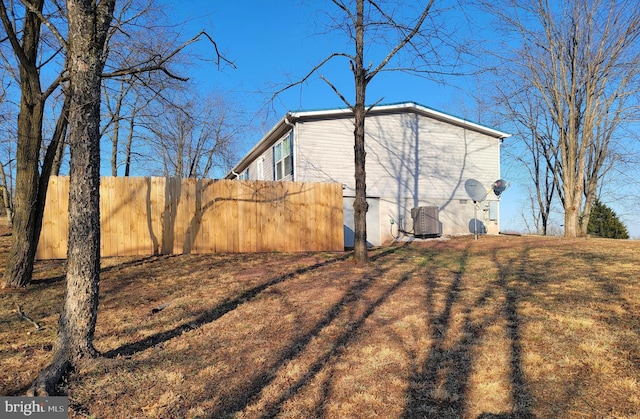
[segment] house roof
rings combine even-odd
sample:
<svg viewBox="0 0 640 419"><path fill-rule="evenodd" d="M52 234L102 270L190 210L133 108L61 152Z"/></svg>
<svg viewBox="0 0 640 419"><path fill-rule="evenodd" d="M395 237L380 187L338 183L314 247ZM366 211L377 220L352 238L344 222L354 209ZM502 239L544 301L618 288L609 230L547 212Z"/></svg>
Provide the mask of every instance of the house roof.
<svg viewBox="0 0 640 419"><path fill-rule="evenodd" d="M290 111L268 132L264 136L225 177L234 178L236 174L242 171L255 159L290 130L294 123L301 120L338 118L349 117L354 114L350 108L335 108L331 109ZM500 139L508 138L512 135L483 125L413 102L405 102L392 104L377 105L369 110L367 115L378 115L388 113L412 112L454 125L475 131Z"/></svg>

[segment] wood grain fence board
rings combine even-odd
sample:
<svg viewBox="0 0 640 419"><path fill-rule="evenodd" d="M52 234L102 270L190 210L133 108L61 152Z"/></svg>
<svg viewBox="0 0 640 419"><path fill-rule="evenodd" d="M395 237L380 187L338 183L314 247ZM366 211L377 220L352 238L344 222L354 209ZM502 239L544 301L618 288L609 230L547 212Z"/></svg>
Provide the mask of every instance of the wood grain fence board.
<svg viewBox="0 0 640 419"><path fill-rule="evenodd" d="M144 201L144 179L140 178L133 178L129 177L129 181L132 188L130 211L131 216L130 219L130 248L129 253L132 255L138 256L142 250L147 244L147 232L145 228L146 224L145 214L141 207L141 206Z"/></svg>
<svg viewBox="0 0 640 419"><path fill-rule="evenodd" d="M288 247L288 251L296 252L301 251L300 222L303 215L301 211L301 197L304 192L305 184L303 183L289 183L285 208L286 212L286 242Z"/></svg>
<svg viewBox="0 0 640 419"><path fill-rule="evenodd" d="M344 222L343 218L344 214L343 211L342 184L336 183L331 184L333 202L331 206L332 234L332 239L331 241L332 245L330 250L337 251L344 250Z"/></svg>
<svg viewBox="0 0 640 419"><path fill-rule="evenodd" d="M320 250L329 248L329 243L331 223L330 216L331 215L330 208L330 203L329 190L326 188L315 188L314 191L316 198L316 207L318 223L318 233L319 240L317 241L316 250Z"/></svg>
<svg viewBox="0 0 640 419"><path fill-rule="evenodd" d="M308 197L309 205L306 207L309 226L309 244L310 249L314 251L318 249L317 243L318 239L318 232L319 228L317 216L317 206L316 197L314 191L309 191L309 199Z"/></svg>
<svg viewBox="0 0 640 419"><path fill-rule="evenodd" d="M53 257L53 249L55 248L54 237L52 237L54 229L53 225L54 220L50 213L57 211L57 200L52 199L50 204L46 205L43 213L43 217L39 241L42 242L50 243L50 246L45 247L43 246L39 246L36 252L36 259L48 259ZM50 182L48 186L48 194L52 195L57 193L57 187L56 182Z"/></svg>
<svg viewBox="0 0 640 419"><path fill-rule="evenodd" d="M255 246L256 252L261 252L266 251L263 223L262 221L264 217L265 213L265 205L263 197L264 193L263 182L255 182L253 194L253 198L255 202L255 215L254 213L255 221Z"/></svg>
<svg viewBox="0 0 640 419"><path fill-rule="evenodd" d="M242 181L201 179L102 177L101 182L101 252L103 256L136 256L159 254L234 252L343 250L342 190L340 184L329 184L257 181ZM65 258L67 250L69 180L65 177L51 177L37 259Z"/></svg>
<svg viewBox="0 0 640 419"><path fill-rule="evenodd" d="M111 253L110 238L112 236L109 215L110 195L107 186L101 177L100 194L100 214L101 236L100 250L102 255L106 255ZM52 198L48 195L47 205L52 202L49 198Z"/></svg>
<svg viewBox="0 0 640 419"><path fill-rule="evenodd" d="M69 220L68 214L69 210L70 180L67 177L61 184L62 186L58 192L59 211L58 218L58 225L61 230L64 231L64 234L57 234L57 239L59 244L58 249L63 258L66 258L68 250L68 242Z"/></svg>
<svg viewBox="0 0 640 419"><path fill-rule="evenodd" d="M202 253L215 253L215 247L213 241L215 226L213 214L215 209L216 202L215 201L215 182L211 179L205 179L203 187L203 230L202 241L203 239Z"/></svg>
<svg viewBox="0 0 640 419"><path fill-rule="evenodd" d="M161 216L164 205L164 194L160 192L164 189L164 178L152 177L148 181L148 202L147 206L150 236L152 244L151 255L162 254L162 221Z"/></svg>
<svg viewBox="0 0 640 419"><path fill-rule="evenodd" d="M232 185L232 199L226 202L228 209L228 219L232 228L228 235L231 240L228 250L229 252L238 253L240 248L239 244L239 240L241 233L239 219L239 201L241 198L240 182L237 182Z"/></svg>
<svg viewBox="0 0 640 419"><path fill-rule="evenodd" d="M108 198L108 206L106 210L106 216L109 221L110 229L109 235L107 236L109 245L108 255L118 256L121 251L123 230L122 228L121 221L118 217L120 204L120 198L116 190L111 187L112 186L109 182L108 178L101 178L101 195L105 191Z"/></svg>
<svg viewBox="0 0 640 419"><path fill-rule="evenodd" d="M271 207L270 212L272 216L270 219L270 239L274 250L281 251L282 249L281 243L282 231L281 223L282 221L282 208L281 203L283 192L283 182L273 183L273 193L271 199Z"/></svg>
<svg viewBox="0 0 640 419"><path fill-rule="evenodd" d="M224 199L225 184L220 182L216 182L211 189L211 197L209 198L212 202L211 210L206 221L212 225L212 238L213 250L217 253L226 251L226 239L225 232L227 228L226 223L223 226L219 220L224 220L225 218L224 208L221 201Z"/></svg>
<svg viewBox="0 0 640 419"><path fill-rule="evenodd" d="M200 253L201 244L202 226L202 179L195 179L193 194L193 214L189 224L189 228L191 244L191 249L190 253Z"/></svg>
<svg viewBox="0 0 640 419"><path fill-rule="evenodd" d="M275 211L276 207L275 200L277 199L276 195L276 191L265 183L260 191L260 195L262 198L262 206L261 233L262 247L264 251L273 250L273 244L276 242L274 237L277 232L275 226L275 219L276 213Z"/></svg>
<svg viewBox="0 0 640 419"><path fill-rule="evenodd" d="M309 207L313 204L310 199L308 190L311 186L304 182L301 186L301 190L294 201L297 205L298 211L299 212L298 219L300 223L298 228L299 228L298 234L299 236L300 248L304 250L311 249L312 238L311 238L313 227L308 221L309 217Z"/></svg>
<svg viewBox="0 0 640 419"><path fill-rule="evenodd" d="M199 230L197 246L198 253L211 253L207 246L210 228L210 223L206 223L204 222L209 206L207 200L207 192L212 183L212 179L203 179L199 181L199 190L198 195L200 198L198 212L199 210Z"/></svg>
<svg viewBox="0 0 640 419"><path fill-rule="evenodd" d="M251 233L248 230L250 226L247 219L245 219L249 209L248 201L251 201L251 194L246 186L246 181L239 181L237 185L238 188L237 193L238 194L235 201L237 210L237 223L238 227L237 232L237 251L241 253L247 252L246 240Z"/></svg>
<svg viewBox="0 0 640 419"><path fill-rule="evenodd" d="M48 246L39 246L36 254L36 258L41 259L48 259L61 257L60 253L60 238L56 236L56 231L61 227L57 224L62 218L66 218L68 214L61 212L59 205L59 192L62 187L58 184L65 181L57 178L51 180L48 186L48 194L51 198L49 203L45 206L41 231L40 242L48 243Z"/></svg>
<svg viewBox="0 0 640 419"><path fill-rule="evenodd" d="M57 233L61 230L68 232L68 211L69 189L69 178L57 179L54 185L55 191L53 195L55 196L55 205L52 206L52 210L49 214L50 220L49 238L52 243L50 250L51 258L66 258L68 249L67 240L67 233L64 236Z"/></svg>
<svg viewBox="0 0 640 419"><path fill-rule="evenodd" d="M194 189L194 210L193 219L191 220L192 248L191 253L202 253L203 220L204 211L203 206L203 196L204 192L202 179L196 179Z"/></svg>
<svg viewBox="0 0 640 419"><path fill-rule="evenodd" d="M121 247L119 245L118 256L132 256L131 251L132 243L134 238L131 229L134 222L132 210L132 203L134 200L134 184L131 179L127 177L128 178L122 178L122 182L114 180L112 184L115 190L121 183L124 193L118 193L118 203L117 218L121 234L120 239Z"/></svg>

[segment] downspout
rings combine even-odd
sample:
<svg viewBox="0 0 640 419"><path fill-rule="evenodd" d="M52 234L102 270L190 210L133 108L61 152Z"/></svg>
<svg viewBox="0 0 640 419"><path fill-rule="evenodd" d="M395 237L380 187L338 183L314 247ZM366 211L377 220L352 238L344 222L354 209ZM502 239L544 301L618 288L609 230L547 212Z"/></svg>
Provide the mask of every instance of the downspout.
<svg viewBox="0 0 640 419"><path fill-rule="evenodd" d="M292 146L292 181L296 181L297 171L297 147L294 145L297 143L296 138L296 133L295 124L288 120L288 114L284 116L283 120L285 124L291 127L292 135L291 148Z"/></svg>
<svg viewBox="0 0 640 419"><path fill-rule="evenodd" d="M293 128L295 127L295 124L291 123L288 119L288 115L285 115L284 120L285 124Z"/></svg>

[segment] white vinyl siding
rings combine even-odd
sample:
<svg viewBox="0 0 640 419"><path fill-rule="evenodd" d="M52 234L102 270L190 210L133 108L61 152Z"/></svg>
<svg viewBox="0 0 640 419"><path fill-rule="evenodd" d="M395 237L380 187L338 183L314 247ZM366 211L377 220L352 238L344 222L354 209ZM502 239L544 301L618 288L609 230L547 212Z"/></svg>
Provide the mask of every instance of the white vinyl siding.
<svg viewBox="0 0 640 419"><path fill-rule="evenodd" d="M350 185L354 185L354 151L353 124L351 119L339 119L305 122L296 124L296 171L296 181L325 182L330 181ZM346 195L351 194L345 190ZM355 190L352 186L350 189Z"/></svg>
<svg viewBox="0 0 640 419"><path fill-rule="evenodd" d="M474 178L485 184L489 185L499 178L499 140L479 133L411 113L368 117L365 126L367 193L371 196L395 196L414 197L417 201L430 198L442 200L467 199L463 181L469 178ZM355 194L353 124L351 119L343 119L306 122L298 127L297 144L298 150L297 181L338 181L346 186L345 195Z"/></svg>
<svg viewBox="0 0 640 419"><path fill-rule="evenodd" d="M274 180L272 157L273 157L273 151L271 147L256 159L250 162L246 170L248 174L247 180ZM243 171L238 178L242 180L241 176L244 175L245 171Z"/></svg>
<svg viewBox="0 0 640 419"><path fill-rule="evenodd" d="M380 232L389 232L389 218L401 219L408 230L412 229L411 208L425 205L438 207L444 234L467 234L469 221L474 217L473 203L461 204L460 200L469 199L463 185L467 179L474 178L488 187L500 177L500 140L496 138L411 112L369 116L365 122L365 131L367 196L381 198ZM296 147L296 181L334 181L344 184L344 196L355 196L353 119L349 118L309 121L297 124ZM382 242L392 238L388 233L380 238ZM479 215L483 215L483 209L479 209Z"/></svg>

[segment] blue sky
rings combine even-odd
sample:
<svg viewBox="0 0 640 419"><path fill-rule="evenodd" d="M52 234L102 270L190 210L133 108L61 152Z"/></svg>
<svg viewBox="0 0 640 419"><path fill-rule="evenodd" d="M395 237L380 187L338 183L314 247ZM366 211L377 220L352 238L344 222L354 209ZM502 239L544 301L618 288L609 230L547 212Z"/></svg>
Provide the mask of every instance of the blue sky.
<svg viewBox="0 0 640 419"><path fill-rule="evenodd" d="M240 103L244 111L260 128L244 139L243 151L248 150L272 124L289 110L340 107L345 105L319 76L323 75L349 99L353 99L353 81L346 60L336 60L311 77L309 81L282 94L272 104L267 101L275 90L293 80L298 80L331 52L345 44L338 34L327 32L320 9L329 10L337 14L337 8L326 0L306 1L299 0L259 1L188 0L180 2L166 0L166 11L175 23L186 22L183 37L187 39L204 29L214 38L221 52L237 66L236 70L226 65L219 69L210 63L201 63L188 74L204 93L211 90L227 92ZM490 123L491 112L484 109L478 111L472 95L489 89L475 78L445 77L442 83L398 72L380 73L367 88L367 102L394 103L412 101L509 132L508 128ZM504 162L502 166L502 177L513 182L501 199L501 227L503 231L526 231L522 214L527 214L524 190L526 178ZM639 224L632 212L618 209L633 238L640 238ZM203 40L190 50L206 56L210 53L210 47ZM449 11L451 25L455 26L466 17ZM555 225L560 230L561 218L559 213ZM513 137L505 141L517 142L518 138Z"/></svg>
<svg viewBox="0 0 640 419"><path fill-rule="evenodd" d="M236 2L197 0L185 2L178 7L170 2L177 18L189 19L189 26L194 33L204 28L211 34L227 58L234 62L238 69L224 67L219 71L213 66L204 67L192 74L204 88L219 88L242 95L256 112L263 106L276 87L281 86L292 80L298 80L339 45L341 41L339 37L321 33L326 30L323 24L314 22L322 17L318 9L325 3L330 10L336 8L327 2L290 0L274 2L266 1L246 1L239 8ZM345 105L319 76L323 75L338 87L350 99L353 95L353 84L346 60L336 60L310 79L307 83L285 92L273 104L278 117L290 110L341 107ZM414 76L400 73L381 73L369 86L367 95L369 101L376 101L382 98L385 103L395 103L410 99L439 109L450 100L446 87ZM206 42L201 42L198 49L207 48Z"/></svg>

